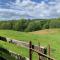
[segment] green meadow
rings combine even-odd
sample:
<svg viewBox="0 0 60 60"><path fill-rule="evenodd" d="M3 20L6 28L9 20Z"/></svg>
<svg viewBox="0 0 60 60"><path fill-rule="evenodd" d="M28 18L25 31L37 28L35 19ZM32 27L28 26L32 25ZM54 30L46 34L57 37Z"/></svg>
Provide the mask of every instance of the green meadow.
<svg viewBox="0 0 60 60"><path fill-rule="evenodd" d="M60 60L60 29L50 29L48 30L39 31L31 32L22 32L10 30L0 30L0 36L8 37L9 38L18 40L25 41L27 42L32 41L32 43L38 45L39 42L41 45L42 46L48 47L48 44L50 44L51 48L51 57L55 58L56 60ZM22 55L22 56L29 57L28 54L29 56L28 51L29 53L28 49L18 46L14 45L15 44L11 44L4 42L0 41L0 45L1 45L6 48L12 51ZM34 57L35 57L35 56L34 55Z"/></svg>

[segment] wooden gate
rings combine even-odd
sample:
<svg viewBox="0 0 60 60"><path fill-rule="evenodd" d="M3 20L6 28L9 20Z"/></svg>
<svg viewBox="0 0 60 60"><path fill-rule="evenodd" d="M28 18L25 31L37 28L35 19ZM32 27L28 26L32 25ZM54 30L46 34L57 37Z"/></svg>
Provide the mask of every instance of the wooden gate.
<svg viewBox="0 0 60 60"><path fill-rule="evenodd" d="M36 52L38 55L39 56L39 60L55 60L49 56L47 55L47 56L45 52L46 52L46 50L44 50L45 51L43 54L41 51L38 51L38 50L34 49L34 45L33 46L31 41L29 42L29 60L32 60L32 54L33 54L33 52ZM45 54L44 54L45 53ZM42 57L42 58L41 57Z"/></svg>

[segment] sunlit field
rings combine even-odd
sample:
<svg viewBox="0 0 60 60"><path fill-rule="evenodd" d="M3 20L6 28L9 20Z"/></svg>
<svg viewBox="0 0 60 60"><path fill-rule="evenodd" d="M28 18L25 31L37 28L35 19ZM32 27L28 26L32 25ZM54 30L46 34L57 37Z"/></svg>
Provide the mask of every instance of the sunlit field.
<svg viewBox="0 0 60 60"><path fill-rule="evenodd" d="M47 48L49 43L51 47L51 56L57 60L60 60L59 55L60 57L60 29L48 29L50 30L45 29L47 30L43 30L32 32L22 32L10 30L0 30L0 36L9 37L9 38L23 41L29 42L31 40L33 43L34 44L38 45L38 42L40 42L41 46L46 46ZM12 45L11 43L11 45L8 43L3 42L1 41L0 43L3 44L4 46L5 47L10 50L14 51L14 52L22 54L24 56L28 57L28 52L27 54L28 50L28 49L16 46L17 45ZM14 46L17 48L15 49L16 48L12 49L12 47ZM4 45L4 44L5 44L6 45ZM10 47L9 48L9 46L10 46ZM26 52L26 50L27 50L27 51ZM23 52L22 53L22 51L23 51Z"/></svg>

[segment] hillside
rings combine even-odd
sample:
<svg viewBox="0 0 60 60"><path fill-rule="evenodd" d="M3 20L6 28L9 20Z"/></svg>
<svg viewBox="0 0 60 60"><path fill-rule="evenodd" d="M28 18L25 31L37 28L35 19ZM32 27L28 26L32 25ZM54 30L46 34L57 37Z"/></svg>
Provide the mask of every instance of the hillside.
<svg viewBox="0 0 60 60"><path fill-rule="evenodd" d="M32 44L37 44L37 46L39 41L41 45L44 46L48 46L49 43L51 46L51 56L55 58L57 59L55 60L60 60L59 55L60 57L60 29L51 29L49 30L44 30L33 32L21 32L10 30L0 30L0 36L9 37L10 38L19 40L29 42L30 40L34 43ZM42 34L44 33L42 32L48 32L46 33ZM25 55L24 54L24 56L25 56Z"/></svg>
<svg viewBox="0 0 60 60"><path fill-rule="evenodd" d="M60 29L55 29L57 28L53 29L55 28L51 29L48 29L35 31L33 32L29 32L32 34L38 34L36 35L40 34L44 34L42 35L48 34L52 34L56 33L54 34L59 33Z"/></svg>

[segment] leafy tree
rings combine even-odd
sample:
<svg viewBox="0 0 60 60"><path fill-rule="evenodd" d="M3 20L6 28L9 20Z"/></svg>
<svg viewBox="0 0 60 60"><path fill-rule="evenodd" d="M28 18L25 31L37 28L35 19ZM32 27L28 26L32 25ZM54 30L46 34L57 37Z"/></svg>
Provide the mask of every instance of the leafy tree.
<svg viewBox="0 0 60 60"><path fill-rule="evenodd" d="M41 28L40 22L36 21L34 22L30 22L28 26L25 31L34 31L42 29Z"/></svg>

